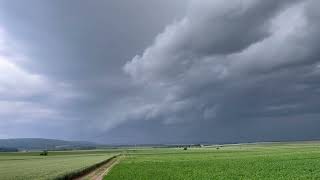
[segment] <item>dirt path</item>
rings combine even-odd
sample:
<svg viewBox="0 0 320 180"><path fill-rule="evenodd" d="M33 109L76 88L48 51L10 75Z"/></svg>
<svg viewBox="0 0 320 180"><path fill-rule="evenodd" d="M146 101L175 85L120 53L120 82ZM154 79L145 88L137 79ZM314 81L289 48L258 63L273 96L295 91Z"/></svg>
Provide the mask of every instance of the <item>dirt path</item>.
<svg viewBox="0 0 320 180"><path fill-rule="evenodd" d="M85 175L81 177L74 179L77 180L103 180L103 178L112 168L114 166L120 162L121 156L114 158L105 164L93 171L88 174Z"/></svg>

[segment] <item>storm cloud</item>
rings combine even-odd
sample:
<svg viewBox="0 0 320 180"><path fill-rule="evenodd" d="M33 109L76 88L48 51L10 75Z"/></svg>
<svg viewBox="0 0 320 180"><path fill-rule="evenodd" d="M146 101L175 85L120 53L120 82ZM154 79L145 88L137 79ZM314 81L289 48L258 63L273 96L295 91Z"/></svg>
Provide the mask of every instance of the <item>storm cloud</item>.
<svg viewBox="0 0 320 180"><path fill-rule="evenodd" d="M135 1L67 1L33 1L29 3L14 2L3 0L1 4L0 19L0 116L0 137L37 136L92 140L108 143L162 143L195 142L233 142L316 139L320 138L319 130L320 64L319 57L320 43L319 2L315 0L234 0L230 1L216 0L161 2L141 0Z"/></svg>
<svg viewBox="0 0 320 180"><path fill-rule="evenodd" d="M281 139L310 138L311 134L316 138L318 136L314 127L319 116L319 105L318 101L319 91L319 49L318 40L319 28L315 19L319 15L314 7L320 7L316 1L236 1L195 1L191 2L188 13L182 20L168 26L164 32L158 35L153 45L147 48L142 55L138 55L125 65L124 70L138 83L147 88L154 88L161 92L156 100L151 102L152 110L147 114L148 118L160 120L167 124L188 123L197 128L191 128L190 137L196 137L206 131L204 135L209 142L211 137L218 141L222 138L231 140L274 139ZM223 133L219 132L219 129L228 129ZM227 138L234 136L239 138Z"/></svg>

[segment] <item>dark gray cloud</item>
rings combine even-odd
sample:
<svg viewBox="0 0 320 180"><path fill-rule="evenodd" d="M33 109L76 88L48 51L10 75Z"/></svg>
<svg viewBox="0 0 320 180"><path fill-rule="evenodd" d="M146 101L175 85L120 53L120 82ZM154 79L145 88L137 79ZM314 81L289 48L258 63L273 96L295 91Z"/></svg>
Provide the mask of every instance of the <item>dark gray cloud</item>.
<svg viewBox="0 0 320 180"><path fill-rule="evenodd" d="M162 100L152 101L153 108L149 114L152 119L160 121L169 126L173 124L180 124L182 129L186 130L187 137L197 140L216 141L245 141L319 138L317 131L319 112L319 62L318 38L319 30L318 24L315 20L319 14L314 7L319 7L317 1L254 1L195 1L191 3L189 12L182 20L168 26L166 30L158 36L154 44L146 49L141 56L137 56L125 65L124 70L138 83L147 88L157 87L161 93ZM187 124L190 128L183 127Z"/></svg>
<svg viewBox="0 0 320 180"><path fill-rule="evenodd" d="M317 10L320 5L316 0L254 0L212 1L208 0L154 1L138 0L133 2L128 0L108 1L44 1L20 2L2 0L0 4L0 71L7 76L0 76L0 117L8 121L0 121L0 137L35 136L87 139L110 143L197 142L224 142L270 140L295 140L320 138L319 125L320 68L319 55L319 14Z"/></svg>
<svg viewBox="0 0 320 180"><path fill-rule="evenodd" d="M123 73L122 67L133 55L142 51L144 47L152 43L153 37L168 24L181 17L184 13L186 5L186 0L170 1L138 0L133 3L127 0L90 1L67 1L59 0L54 2L33 0L27 2L0 0L0 45L1 59L0 68L2 76L0 78L1 107L6 107L1 110L1 137L45 136L43 137L88 138L93 136L98 127L103 131L116 124L117 114L121 115L123 110L140 87L135 87L128 76ZM20 131L14 129L21 126L25 127ZM47 112L47 116L39 114ZM59 136L54 132L59 131ZM40 129L46 129L43 133ZM111 114L115 114L114 118Z"/></svg>

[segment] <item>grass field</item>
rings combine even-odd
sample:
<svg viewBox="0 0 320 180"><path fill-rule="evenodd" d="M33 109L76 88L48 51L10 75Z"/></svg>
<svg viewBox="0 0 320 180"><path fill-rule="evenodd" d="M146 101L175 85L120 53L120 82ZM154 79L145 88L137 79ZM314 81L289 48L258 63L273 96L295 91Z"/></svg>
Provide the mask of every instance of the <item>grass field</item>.
<svg viewBox="0 0 320 180"><path fill-rule="evenodd" d="M231 145L225 146L219 149L213 148L190 148L186 151L179 149L148 149L129 151L118 165L117 164L105 178L109 180L149 180L166 179L179 180L192 179L197 180L220 179L299 179L320 179L320 143L316 142L306 142L304 143L284 143L262 144L240 145Z"/></svg>
<svg viewBox="0 0 320 180"><path fill-rule="evenodd" d="M49 152L49 156L39 156L39 152L21 153L0 153L0 180L26 180L49 179L53 179L71 172L81 171L82 170L97 163L101 162L115 155L120 152L108 151L66 151L62 152Z"/></svg>

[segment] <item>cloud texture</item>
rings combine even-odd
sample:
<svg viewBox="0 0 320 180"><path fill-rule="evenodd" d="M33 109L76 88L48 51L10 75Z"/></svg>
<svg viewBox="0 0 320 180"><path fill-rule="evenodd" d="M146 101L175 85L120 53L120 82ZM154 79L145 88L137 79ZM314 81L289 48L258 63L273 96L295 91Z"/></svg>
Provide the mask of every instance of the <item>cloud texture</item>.
<svg viewBox="0 0 320 180"><path fill-rule="evenodd" d="M308 131L315 128L309 124L318 124L319 110L319 74L319 24L315 19L320 15L313 7L319 7L319 3L315 1L262 1L258 0L246 1L218 1L195 1L191 2L188 13L183 19L168 26L164 32L158 35L154 43L146 49L142 55L138 55L125 65L124 71L136 81L147 89L157 89L161 93L154 94L160 96L155 101L151 101L151 109L145 117L159 120L169 124L174 123L186 123L191 122L206 131L209 142L211 137L235 136L239 135L237 139L247 140L254 139L277 139L306 138L317 133ZM201 130L193 128L191 133L195 138ZM227 128L226 134L216 133L220 128Z"/></svg>
<svg viewBox="0 0 320 180"><path fill-rule="evenodd" d="M10 3L6 0L0 1L5 8L0 11L0 107L0 128L5 130L0 132L0 137L37 136L84 139L110 143L127 143L228 142L313 139L320 138L319 129L320 68L319 53L320 41L319 2L315 0L202 0L162 1L164 2L140 0L135 2L123 0L119 1L95 2L80 1L76 3L62 1L25 3L23 9L20 3ZM11 12L19 13L14 16Z"/></svg>

